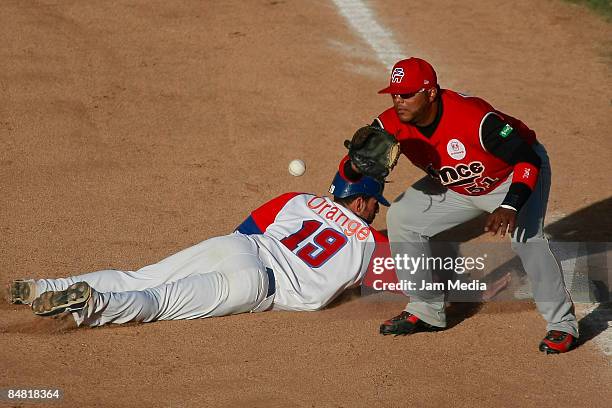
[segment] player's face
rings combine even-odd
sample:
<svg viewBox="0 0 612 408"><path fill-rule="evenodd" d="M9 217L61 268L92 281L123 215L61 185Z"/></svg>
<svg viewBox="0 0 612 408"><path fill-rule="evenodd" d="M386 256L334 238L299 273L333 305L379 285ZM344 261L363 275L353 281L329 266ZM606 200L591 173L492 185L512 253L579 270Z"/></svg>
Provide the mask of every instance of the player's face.
<svg viewBox="0 0 612 408"><path fill-rule="evenodd" d="M401 122L421 126L427 125L431 114L433 98L430 90L424 90L413 94L403 95L391 94L395 110Z"/></svg>
<svg viewBox="0 0 612 408"><path fill-rule="evenodd" d="M369 197L364 200L363 209L360 215L369 225L375 220L376 215L379 211L379 204L377 200L373 197Z"/></svg>

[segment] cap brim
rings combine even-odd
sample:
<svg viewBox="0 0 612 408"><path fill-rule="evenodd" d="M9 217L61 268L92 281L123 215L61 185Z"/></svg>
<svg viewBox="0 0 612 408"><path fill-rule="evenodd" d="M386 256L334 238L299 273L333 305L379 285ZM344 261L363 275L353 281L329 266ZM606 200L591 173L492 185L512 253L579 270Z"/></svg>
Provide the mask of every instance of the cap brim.
<svg viewBox="0 0 612 408"><path fill-rule="evenodd" d="M378 90L378 94L388 94L392 93L392 87L390 86L388 87L387 87L379 91Z"/></svg>
<svg viewBox="0 0 612 408"><path fill-rule="evenodd" d="M383 205L383 206L390 207L390 204L382 195L378 194L380 195L376 195L375 197L379 203Z"/></svg>
<svg viewBox="0 0 612 408"><path fill-rule="evenodd" d="M402 89L397 87L391 86L389 86L385 88L379 91L378 90L378 94L408 94L417 92L423 88L413 89L408 89L404 88Z"/></svg>

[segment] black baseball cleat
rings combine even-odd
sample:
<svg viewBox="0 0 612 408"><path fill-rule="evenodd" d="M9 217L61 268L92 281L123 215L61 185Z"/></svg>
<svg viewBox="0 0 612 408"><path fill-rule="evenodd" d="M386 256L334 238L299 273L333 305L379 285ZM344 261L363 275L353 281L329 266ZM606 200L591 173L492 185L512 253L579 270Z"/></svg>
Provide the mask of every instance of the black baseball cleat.
<svg viewBox="0 0 612 408"><path fill-rule="evenodd" d="M568 333L556 330L552 330L547 333L546 337L542 340L539 346L539 350L547 354L555 354L564 353L569 351L573 349L576 345L578 339L572 335Z"/></svg>
<svg viewBox="0 0 612 408"><path fill-rule="evenodd" d="M406 335L424 331L428 331L430 332L443 330L443 328L431 325L423 321L416 316L408 312L404 311L400 315L393 317L393 318L382 323L380 327L380 334L385 335Z"/></svg>
<svg viewBox="0 0 612 408"><path fill-rule="evenodd" d="M91 297L92 291L91 287L85 282L78 282L61 291L49 291L44 293L32 302L32 309L35 314L41 316L51 316L62 313L66 311L78 311L84 308Z"/></svg>

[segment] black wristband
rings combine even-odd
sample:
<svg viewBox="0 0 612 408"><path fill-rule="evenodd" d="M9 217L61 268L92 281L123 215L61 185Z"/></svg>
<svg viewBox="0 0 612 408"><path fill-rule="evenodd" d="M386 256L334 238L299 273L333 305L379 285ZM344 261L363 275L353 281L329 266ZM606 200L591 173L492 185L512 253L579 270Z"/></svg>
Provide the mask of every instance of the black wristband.
<svg viewBox="0 0 612 408"><path fill-rule="evenodd" d="M513 208L518 212L522 207L528 199L531 194L531 190L525 183L515 182L510 185L508 192L501 205L506 206Z"/></svg>

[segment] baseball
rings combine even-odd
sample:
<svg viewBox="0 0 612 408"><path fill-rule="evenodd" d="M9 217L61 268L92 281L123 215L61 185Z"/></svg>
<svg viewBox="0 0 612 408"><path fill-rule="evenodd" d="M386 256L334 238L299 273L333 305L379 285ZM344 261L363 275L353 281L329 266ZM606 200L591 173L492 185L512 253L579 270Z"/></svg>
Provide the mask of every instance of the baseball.
<svg viewBox="0 0 612 408"><path fill-rule="evenodd" d="M290 174L296 177L298 177L303 175L306 169L305 164L302 160L298 159L293 159L289 164L288 170Z"/></svg>

